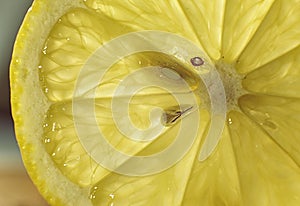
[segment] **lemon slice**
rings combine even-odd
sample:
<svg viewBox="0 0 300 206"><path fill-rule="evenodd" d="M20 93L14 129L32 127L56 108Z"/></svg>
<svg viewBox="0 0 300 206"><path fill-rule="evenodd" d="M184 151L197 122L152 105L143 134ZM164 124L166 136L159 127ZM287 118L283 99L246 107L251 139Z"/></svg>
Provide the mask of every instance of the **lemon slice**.
<svg viewBox="0 0 300 206"><path fill-rule="evenodd" d="M300 1L292 0L184 1L62 0L35 0L25 18L16 40L10 69L12 112L15 124L16 135L27 171L41 193L51 205L208 205L300 205L300 141L298 133L300 126L300 60ZM150 159L162 154L174 145L173 152L161 159ZM122 51L130 51L138 48L149 48L142 51L119 56ZM110 48L111 43L126 37L128 39ZM97 76L102 66L109 65L102 76ZM219 127L223 129L219 135L214 122L217 118ZM134 41L139 42L131 44L128 37L135 33ZM222 108L225 108L226 122L222 118ZM110 56L117 59L108 65ZM178 133L184 139L178 142ZM154 45L162 49L153 51ZM150 35L144 38L143 31ZM154 166L155 172L149 172ZM142 43L152 38L147 44ZM100 136L105 138L101 143Z"/></svg>

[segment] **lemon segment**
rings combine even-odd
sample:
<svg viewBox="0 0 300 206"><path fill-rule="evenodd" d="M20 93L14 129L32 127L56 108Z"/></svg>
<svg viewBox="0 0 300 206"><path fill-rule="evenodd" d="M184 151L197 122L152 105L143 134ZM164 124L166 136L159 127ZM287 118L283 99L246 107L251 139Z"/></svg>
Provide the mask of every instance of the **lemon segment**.
<svg viewBox="0 0 300 206"><path fill-rule="evenodd" d="M236 158L236 167L238 170L238 175L240 182L242 205L274 205L278 206L283 205L291 205L295 206L299 204L299 193L300 187L299 183L300 179L299 167L283 149L277 144L272 139L259 125L252 121L246 116L239 112L232 112L228 115L232 122L229 126L230 135Z"/></svg>
<svg viewBox="0 0 300 206"><path fill-rule="evenodd" d="M109 172L102 168L94 161L90 157L86 152L82 146L77 136L73 121L72 110L72 104L67 102L63 103L57 104L51 106L48 111L47 116L44 122L44 131L43 138L44 146L47 152L57 167L68 179L81 186L85 186L90 185L98 181L102 177L109 173Z"/></svg>
<svg viewBox="0 0 300 206"><path fill-rule="evenodd" d="M299 35L300 37L300 26L299 22L300 16L300 5L298 0L276 0L273 4L268 13L259 27L251 40L238 58L239 64L237 64L237 70L242 73L247 73L287 53L298 46L299 46L300 42Z"/></svg>
<svg viewBox="0 0 300 206"><path fill-rule="evenodd" d="M220 141L215 152L204 162L195 161L193 164L193 169L190 175L189 179L182 203L182 205L192 205L196 202L201 202L201 204L206 206L215 205L242 205L239 177L238 173L238 169L236 166L236 159L232 145L231 138L228 130L228 126L226 125L222 134L221 140Z"/></svg>
<svg viewBox="0 0 300 206"><path fill-rule="evenodd" d="M93 53L98 48L106 42L116 37L129 32L136 31L136 29L125 25L107 16L98 14L84 9L73 9L60 18L53 28L44 46L39 67L40 71L40 77L45 94L52 102L68 100L72 98L77 78L80 71L84 64ZM151 54L144 57L142 55L126 59L115 67L117 72L114 73L120 77L128 73L128 71L136 69L145 66L153 65L170 66L174 67L174 60L171 66L163 63L172 62L170 58L166 61L165 55L159 55ZM109 89L100 95L103 96L112 89ZM126 67L130 64L129 68ZM108 30L105 28L111 28ZM112 77L117 78L117 76ZM123 70L120 67L122 66Z"/></svg>
<svg viewBox="0 0 300 206"><path fill-rule="evenodd" d="M189 86L191 91L202 90L205 94L205 89L199 76L195 75L191 69L186 67L185 63L180 61L177 59L166 54L158 52L140 52L124 57L108 68L102 79L94 83L90 82L86 86L84 94L81 98L91 98L92 95L97 98L110 98L116 95L115 91L128 75L132 80L126 84L128 85L123 85L128 91L123 91L122 96L132 95L127 92L133 87L140 84L158 81L162 81L166 84L172 85L172 87L176 88L176 93L186 94L190 92L185 89L180 87L180 81L176 80L184 80ZM144 90L139 90L137 96L146 96L150 94L161 95L169 95L169 91L153 86ZM156 67L148 71L144 70L144 75L136 75L134 78L134 73L138 72L141 69L148 68L151 67ZM95 88L96 87L95 95L88 93ZM202 95L203 99L206 95ZM171 74L175 75L173 78ZM153 101L159 101L154 99L153 99Z"/></svg>
<svg viewBox="0 0 300 206"><path fill-rule="evenodd" d="M299 114L300 110L300 100L295 98L288 98L271 96L251 95L247 95L242 97L239 102L242 109L250 118L263 128L263 129L273 140L275 142L294 160L296 164L300 165L299 138L298 129L300 122Z"/></svg>
<svg viewBox="0 0 300 206"><path fill-rule="evenodd" d="M274 0L261 1L259 0L240 0L236 1L226 1L226 9L224 15L223 31L222 40L222 48L221 52L223 57L226 62L235 62L242 51L249 42L266 15L274 2Z"/></svg>
<svg viewBox="0 0 300 206"><path fill-rule="evenodd" d="M208 2L204 0L196 1L187 1L179 0L178 2L181 8L185 15L186 21L186 25L182 28L186 28L189 24L192 29L192 32L196 34L203 48L207 53L211 59L216 60L220 58L221 54L220 52L222 36L223 21L225 9L225 0L213 0Z"/></svg>
<svg viewBox="0 0 300 206"><path fill-rule="evenodd" d="M90 186L94 184L104 177L110 172L104 168L98 163L93 160L82 145L79 138L90 138L92 142L98 138L98 133L86 132L86 137L79 137L74 123L74 119L71 102L55 103L49 109L44 124L44 128L43 141L47 151L55 163L57 168L68 178L73 182L81 186ZM177 129L174 127L167 127L163 133L157 138L155 142L140 142L134 141L122 134L116 125L112 115L111 104L112 99L96 99L95 104L96 120L92 120L93 116L84 112L74 115L81 115L81 119L88 130L93 131L93 121L98 124L97 132L101 132L109 143L117 150L129 155L134 155L141 153L140 155L149 155L162 150L168 146L176 137ZM143 95L139 97L137 95L130 101L129 113L132 123L139 128L146 127L143 123L148 124L150 111L158 106L167 110L172 105L177 105L176 101L172 95L163 94L165 95ZM87 101L83 100L80 104L83 112L88 106ZM97 150L97 141L94 141L94 149ZM180 123L180 117L176 123ZM162 121L160 118L156 121Z"/></svg>
<svg viewBox="0 0 300 206"><path fill-rule="evenodd" d="M244 88L252 92L277 96L286 97L291 97L300 98L300 70L298 69L300 62L300 45L286 54L265 65L250 73L246 77L242 82Z"/></svg>
<svg viewBox="0 0 300 206"><path fill-rule="evenodd" d="M85 5L89 8L96 12L100 15L104 15L113 19L117 22L119 22L123 25L120 27L130 27L133 31L148 30L156 30L170 32L184 37L192 41L201 48L202 48L198 38L190 24L182 7L177 1L157 1L153 0L143 1L128 1L124 2L123 0L108 1L92 0L84 0Z"/></svg>
<svg viewBox="0 0 300 206"><path fill-rule="evenodd" d="M114 173L104 178L91 188L90 197L92 199L93 205L128 205L132 204L137 205L154 205L158 204L171 205L181 205L183 201L183 197L188 183L190 174L193 169L193 162L197 160L197 156L201 139L203 136L209 120L209 113L203 109L201 115L202 120L199 126L200 131L192 147L182 160L172 167L155 175L140 177L133 177L115 174ZM180 124L176 124L173 129L176 130L180 128Z"/></svg>
<svg viewBox="0 0 300 206"><path fill-rule="evenodd" d="M62 101L71 99L73 94L77 77L83 65L94 51L105 42L117 36L130 31L128 27L127 30L123 25L103 15L101 16L88 11L85 9L77 8L68 12L60 18L53 28L45 44L41 58L40 65L40 74L44 89L44 91L49 99L54 102L57 101ZM109 30L105 29L109 27Z"/></svg>

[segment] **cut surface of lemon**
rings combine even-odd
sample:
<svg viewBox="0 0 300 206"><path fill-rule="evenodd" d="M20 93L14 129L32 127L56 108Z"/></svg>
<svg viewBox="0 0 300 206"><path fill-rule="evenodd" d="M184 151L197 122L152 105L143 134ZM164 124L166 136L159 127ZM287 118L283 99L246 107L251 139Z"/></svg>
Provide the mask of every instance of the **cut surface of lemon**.
<svg viewBox="0 0 300 206"><path fill-rule="evenodd" d="M87 206L110 205L205 205L298 206L300 202L300 80L300 0L226 0L157 1L103 0L35 0L25 18L16 40L10 70L12 111L18 143L26 169L40 192L51 205L83 205ZM158 31L170 35L175 35L192 43L203 52L203 57L195 56L184 49L184 45L167 38L148 43L148 49L156 43L165 48L174 45L172 50L165 52L148 50L118 57L117 52L138 48L142 45L125 42L111 49L108 44L117 38L142 31ZM210 132L215 130L212 126L213 119L218 116L212 112L225 105L226 122L216 145L210 142ZM205 82L205 78L212 70L217 72L221 81L225 98L216 108L210 101L219 93L210 94L217 81ZM115 56L119 59L110 65L99 81L96 75L100 69L102 55L97 56L100 48L106 48L104 55ZM147 166L147 158L160 154L173 145L176 152ZM115 153L107 153L99 138L99 132L104 136L105 142L121 154L126 154L128 159L114 158ZM169 166L147 175L143 172L157 164ZM136 158L145 160L126 170L126 164ZM176 144L177 134L182 130L186 142ZM133 171L140 170L143 175L128 175L118 171ZM208 151L205 159L198 158L202 150ZM116 171L107 167L112 162L117 165ZM181 157L171 164L172 155ZM128 138L127 131L138 139ZM102 157L104 162L99 162L95 155ZM146 141L148 136L154 135L152 141ZM178 155L184 148L189 149ZM195 138L191 140L195 130Z"/></svg>

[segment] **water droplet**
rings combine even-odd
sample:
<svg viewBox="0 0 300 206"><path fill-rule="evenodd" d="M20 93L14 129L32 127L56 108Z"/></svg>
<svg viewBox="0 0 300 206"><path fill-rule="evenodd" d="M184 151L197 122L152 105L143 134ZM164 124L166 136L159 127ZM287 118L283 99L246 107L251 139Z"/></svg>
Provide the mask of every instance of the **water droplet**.
<svg viewBox="0 0 300 206"><path fill-rule="evenodd" d="M41 69L42 69L42 65L39 65L38 68Z"/></svg>
<svg viewBox="0 0 300 206"><path fill-rule="evenodd" d="M231 118L228 118L228 123L231 125L233 122Z"/></svg>
<svg viewBox="0 0 300 206"><path fill-rule="evenodd" d="M44 143L50 143L51 141L51 139L50 138L46 138L45 140L44 138Z"/></svg>
<svg viewBox="0 0 300 206"><path fill-rule="evenodd" d="M69 160L68 158L64 164L69 167L74 167L79 163L80 157L81 156L77 156L73 157L69 157Z"/></svg>
<svg viewBox="0 0 300 206"><path fill-rule="evenodd" d="M42 53L46 55L47 53L47 46L45 46L42 51Z"/></svg>
<svg viewBox="0 0 300 206"><path fill-rule="evenodd" d="M48 93L49 91L50 90L46 87L44 90L45 93Z"/></svg>
<svg viewBox="0 0 300 206"><path fill-rule="evenodd" d="M61 129L61 125L59 123L55 122L53 123L52 124L52 130L53 132L59 130L57 129ZM53 115L50 115L50 117L53 117Z"/></svg>
<svg viewBox="0 0 300 206"><path fill-rule="evenodd" d="M114 199L115 195L113 194L111 194L109 195L111 199Z"/></svg>
<svg viewBox="0 0 300 206"><path fill-rule="evenodd" d="M57 147L56 150L58 152L62 151L61 150L61 147Z"/></svg>
<svg viewBox="0 0 300 206"><path fill-rule="evenodd" d="M204 64L204 62L202 58L198 57L195 57L191 58L190 62L191 62L193 66L200 66Z"/></svg>
<svg viewBox="0 0 300 206"><path fill-rule="evenodd" d="M56 129L56 125L55 121L52 125L52 127L51 131L53 131L53 133Z"/></svg>
<svg viewBox="0 0 300 206"><path fill-rule="evenodd" d="M260 125L264 127L267 127L273 130L277 129L277 127L276 123L273 122L269 113L253 110L249 110L249 112L256 120L259 124Z"/></svg>
<svg viewBox="0 0 300 206"><path fill-rule="evenodd" d="M138 61L138 64L141 65L142 63L142 61Z"/></svg>
<svg viewBox="0 0 300 206"><path fill-rule="evenodd" d="M274 130L277 129L277 125L275 123L268 119L267 119L261 124L264 126L270 127L269 128Z"/></svg>
<svg viewBox="0 0 300 206"><path fill-rule="evenodd" d="M97 197L95 195L98 189L98 187L96 186L92 188L90 194L89 198L91 199L95 199Z"/></svg>

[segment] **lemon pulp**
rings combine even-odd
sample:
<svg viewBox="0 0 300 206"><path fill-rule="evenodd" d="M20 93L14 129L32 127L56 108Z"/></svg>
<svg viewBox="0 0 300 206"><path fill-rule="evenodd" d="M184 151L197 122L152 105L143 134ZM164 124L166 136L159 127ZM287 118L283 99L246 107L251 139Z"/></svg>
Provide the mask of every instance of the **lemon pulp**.
<svg viewBox="0 0 300 206"><path fill-rule="evenodd" d="M107 2L87 0L70 9L58 18L40 52L40 64L36 66L39 71L40 84L46 97L40 105L44 105L42 111L47 110L46 116L41 115L44 123L39 125L43 131L42 143L51 159L66 179L78 187L77 192L87 199L88 204L98 205L127 204L148 205L160 204L173 205L192 205L200 201L205 205L272 205L299 205L299 169L300 155L298 151L299 141L297 137L299 118L299 81L300 73L295 69L299 64L299 7L299 1L247 1L233 2L215 1L201 4L193 1L184 2L136 3L130 2L127 7L122 1ZM202 143L201 137L205 134L210 118L205 107L201 109L202 119L199 137L187 155L175 166L155 176L143 177L129 177L113 173L103 168L90 158L78 140L74 127L71 102L77 76L86 60L100 45L119 35L146 28L165 30L177 33L199 44L210 56L219 72L225 88L228 108L227 121L220 143L212 156L206 162L200 162L195 158ZM151 53L132 56L120 61L110 69L103 84L97 89L95 107L99 125L107 136L111 144L124 152L135 155L151 154L161 150L170 144L179 128L179 124L171 125L159 139L151 144L130 141L123 137L113 123L110 108L112 91L125 75L145 65L153 65L171 69L187 80L198 96L202 86L201 82L173 59L164 55ZM172 95L163 90L153 89L143 90L131 101L130 118L137 127L143 128L149 125L148 113L155 106L163 107L170 117L165 123L171 123L177 116L171 114L178 105ZM74 201L66 198L63 204ZM24 59L19 58L17 64L21 64ZM204 99L199 97L199 107ZM135 24L129 24L134 20ZM271 27L276 24L276 28Z"/></svg>

